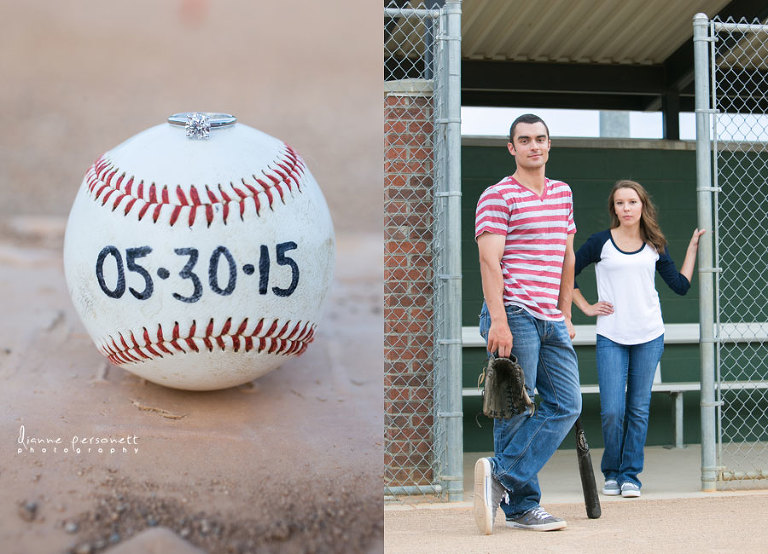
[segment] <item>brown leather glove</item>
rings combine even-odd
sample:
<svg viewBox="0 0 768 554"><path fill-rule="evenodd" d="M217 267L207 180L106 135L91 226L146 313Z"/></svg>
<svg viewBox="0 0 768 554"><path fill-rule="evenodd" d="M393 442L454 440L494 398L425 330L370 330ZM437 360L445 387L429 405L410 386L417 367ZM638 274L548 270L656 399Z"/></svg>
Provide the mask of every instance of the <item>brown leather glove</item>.
<svg viewBox="0 0 768 554"><path fill-rule="evenodd" d="M484 384L483 397L483 413L490 418L499 418L508 419L515 415L528 411L530 417L534 413L535 407L526 391L524 373L516 358L512 354L509 358L497 358L492 355L480 376L478 385Z"/></svg>

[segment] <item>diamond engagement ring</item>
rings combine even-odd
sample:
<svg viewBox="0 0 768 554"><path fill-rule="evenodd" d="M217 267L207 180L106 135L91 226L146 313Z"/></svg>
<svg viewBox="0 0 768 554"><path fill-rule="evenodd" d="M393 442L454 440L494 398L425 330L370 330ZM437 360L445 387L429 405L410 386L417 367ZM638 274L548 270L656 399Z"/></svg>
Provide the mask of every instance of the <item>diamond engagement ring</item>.
<svg viewBox="0 0 768 554"><path fill-rule="evenodd" d="M193 139L205 139L209 138L211 129L233 125L236 122L237 118L229 114L221 113L195 112L185 112L171 115L168 119L168 123L172 125L185 127L187 137Z"/></svg>

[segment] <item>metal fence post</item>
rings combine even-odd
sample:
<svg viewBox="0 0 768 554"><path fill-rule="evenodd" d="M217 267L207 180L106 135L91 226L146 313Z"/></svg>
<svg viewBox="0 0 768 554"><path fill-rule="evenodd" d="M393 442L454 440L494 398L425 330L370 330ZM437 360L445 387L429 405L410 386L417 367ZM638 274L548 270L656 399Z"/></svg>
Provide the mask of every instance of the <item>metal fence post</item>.
<svg viewBox="0 0 768 554"><path fill-rule="evenodd" d="M391 0L385 5L385 278L384 290L385 396L385 498L403 495L434 495L440 499L461 500L463 493L463 470L461 375L460 107L460 1L452 0L445 5L435 2L422 3Z"/></svg>
<svg viewBox="0 0 768 554"><path fill-rule="evenodd" d="M441 204L439 225L442 239L441 252L441 274L436 275L441 281L437 288L441 295L435 301L441 312L438 342L444 367L441 373L444 378L439 382L441 405L437 414L441 420L445 435L441 480L451 502L463 500L463 443L462 406L461 281L461 113L460 87L461 83L461 0L448 0L443 9L443 33L439 39L442 43L441 77L439 103L440 118L438 124L441 147L438 152L442 168L440 181L437 185L437 199Z"/></svg>
<svg viewBox="0 0 768 554"><path fill-rule="evenodd" d="M716 421L714 384L715 372L713 260L712 180L711 172L712 162L710 147L710 104L708 51L709 41L707 34L708 17L700 12L693 17L695 87L697 191L698 226L708 231L699 242L699 247L700 333L701 375L701 482L703 491L711 491L716 489L716 468L715 425Z"/></svg>

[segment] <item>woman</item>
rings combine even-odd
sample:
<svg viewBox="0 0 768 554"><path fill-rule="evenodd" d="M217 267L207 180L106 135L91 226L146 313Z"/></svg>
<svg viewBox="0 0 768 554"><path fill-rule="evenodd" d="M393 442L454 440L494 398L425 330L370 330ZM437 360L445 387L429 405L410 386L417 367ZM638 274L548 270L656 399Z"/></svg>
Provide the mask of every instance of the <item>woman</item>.
<svg viewBox="0 0 768 554"><path fill-rule="evenodd" d="M580 310L588 316L597 316L596 359L600 392L602 429L605 447L601 467L605 480L603 494L639 498L641 483L637 475L643 470L644 453L653 378L664 348L664 330L659 299L654 283L656 270L674 292L683 296L690 288L699 239L705 230L694 230L680 273L668 253L666 240L657 222L656 211L646 190L635 181L623 180L615 184L609 196L610 229L592 235L576 254L575 274L594 262L599 301L591 305L576 287L572 299Z"/></svg>

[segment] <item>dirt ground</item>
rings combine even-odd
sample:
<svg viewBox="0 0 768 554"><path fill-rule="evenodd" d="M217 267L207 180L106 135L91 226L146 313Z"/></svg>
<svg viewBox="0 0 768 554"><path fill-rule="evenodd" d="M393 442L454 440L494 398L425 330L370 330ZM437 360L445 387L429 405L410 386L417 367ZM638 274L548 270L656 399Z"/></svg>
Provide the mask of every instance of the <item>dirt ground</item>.
<svg viewBox="0 0 768 554"><path fill-rule="evenodd" d="M382 534L382 404L381 309L380 267L382 255L379 235L339 236L337 273L316 340L304 355L252 383L224 391L201 393L174 390L151 384L105 362L88 338L69 300L61 269L59 230L64 222L47 219L12 219L0 234L0 282L4 295L0 356L0 434L5 445L0 452L0 532L4 552L27 553L61 552L87 543L94 553L154 526L164 526L209 552L354 552L375 551ZM23 425L25 438L44 439L48 444L19 445ZM105 437L126 440L106 448L92 441Z"/></svg>
<svg viewBox="0 0 768 554"><path fill-rule="evenodd" d="M423 507L385 511L385 551L389 554L462 552L467 553L538 552L620 552L631 553L660 552L741 552L750 553L765 552L768 541L768 529L762 522L768 500L768 494L763 491L716 497L658 500L634 499L603 503L602 518L591 520L586 517L583 504L554 504L545 506L546 510L568 521L568 527L560 531L541 533L506 528L501 514L497 514L494 533L488 536L479 534L472 515L471 507Z"/></svg>
<svg viewBox="0 0 768 554"><path fill-rule="evenodd" d="M349 3L301 1L287 9L283 3L190 0L96 4L82 0L22 3L0 0L6 26L0 40L0 66L3 70L0 151L0 365L0 550L7 553L114 552L261 552L381 552L383 539L382 468L383 375L382 316L382 144L380 4L355 8L351 25ZM65 219L86 169L100 154L174 113L188 110L223 111L290 144L301 153L327 198L337 232L337 270L314 342L303 356L255 382L225 391L197 393L172 390L143 381L105 362L88 338L69 301L60 261ZM19 448L20 434L49 441L45 450ZM104 437L123 441L113 453L95 442ZM80 453L70 448L77 437Z"/></svg>

